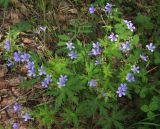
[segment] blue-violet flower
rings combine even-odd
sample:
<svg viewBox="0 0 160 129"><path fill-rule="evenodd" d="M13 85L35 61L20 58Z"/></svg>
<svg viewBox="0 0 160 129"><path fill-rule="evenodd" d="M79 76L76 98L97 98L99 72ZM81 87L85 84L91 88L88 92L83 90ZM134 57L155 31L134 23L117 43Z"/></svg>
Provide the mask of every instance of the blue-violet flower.
<svg viewBox="0 0 160 129"><path fill-rule="evenodd" d="M94 79L93 79L88 82L89 86L94 87L97 85L97 81Z"/></svg>
<svg viewBox="0 0 160 129"><path fill-rule="evenodd" d="M133 74L132 73L128 73L126 77L126 79L128 82L132 82L135 81L135 78Z"/></svg>
<svg viewBox="0 0 160 129"><path fill-rule="evenodd" d="M140 67L138 66L134 66L136 65L132 66L131 70L132 70L134 74L137 73L141 72L139 71Z"/></svg>
<svg viewBox="0 0 160 129"><path fill-rule="evenodd" d="M66 75L62 76L64 75L60 75L59 82L57 82L57 83L59 87L60 88L64 86L65 86L67 80L68 80Z"/></svg>
<svg viewBox="0 0 160 129"><path fill-rule="evenodd" d="M89 13L92 14L95 12L95 8L92 4L89 8Z"/></svg>
<svg viewBox="0 0 160 129"><path fill-rule="evenodd" d="M152 44L154 43L149 43L151 44L145 46L148 48L148 51L149 49L152 53L154 51L156 47Z"/></svg>
<svg viewBox="0 0 160 129"><path fill-rule="evenodd" d="M113 33L113 31L108 38L113 42L113 41L117 41L118 37L118 35Z"/></svg>
<svg viewBox="0 0 160 129"><path fill-rule="evenodd" d="M19 50L18 52L14 52L13 57L15 62L19 62L21 60L20 56L21 58L21 54Z"/></svg>
<svg viewBox="0 0 160 129"><path fill-rule="evenodd" d="M10 50L11 46L10 40L9 42L8 39L5 43L4 47L8 52Z"/></svg>
<svg viewBox="0 0 160 129"><path fill-rule="evenodd" d="M71 58L69 59L76 59L77 57L77 53L73 51L72 51L67 55Z"/></svg>
<svg viewBox="0 0 160 129"><path fill-rule="evenodd" d="M105 11L106 13L110 13L110 12L112 9L112 4L107 3L105 7Z"/></svg>
<svg viewBox="0 0 160 129"><path fill-rule="evenodd" d="M117 93L119 97L125 96L127 88L127 84L123 83L125 84L121 83L120 86L119 86L117 91L115 92Z"/></svg>

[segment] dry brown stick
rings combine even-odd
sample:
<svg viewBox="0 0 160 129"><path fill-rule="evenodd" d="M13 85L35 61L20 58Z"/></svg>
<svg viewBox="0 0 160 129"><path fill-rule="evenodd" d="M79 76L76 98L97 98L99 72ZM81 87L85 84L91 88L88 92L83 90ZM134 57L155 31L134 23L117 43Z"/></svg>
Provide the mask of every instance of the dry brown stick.
<svg viewBox="0 0 160 129"><path fill-rule="evenodd" d="M147 73L148 73L156 69L158 66L155 67L147 71Z"/></svg>

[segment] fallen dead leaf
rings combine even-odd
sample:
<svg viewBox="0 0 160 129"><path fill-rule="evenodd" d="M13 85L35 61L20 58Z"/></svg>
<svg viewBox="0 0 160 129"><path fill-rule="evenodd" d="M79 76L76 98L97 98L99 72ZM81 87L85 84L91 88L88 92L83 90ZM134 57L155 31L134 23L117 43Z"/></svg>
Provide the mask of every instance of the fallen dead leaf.
<svg viewBox="0 0 160 129"><path fill-rule="evenodd" d="M17 77L13 77L15 78L12 78L8 80L8 84L11 86L16 86L20 84L21 82L19 78Z"/></svg>
<svg viewBox="0 0 160 129"><path fill-rule="evenodd" d="M22 38L22 42L26 44L30 44L33 43L33 40L32 40L28 38Z"/></svg>
<svg viewBox="0 0 160 129"><path fill-rule="evenodd" d="M0 78L5 76L8 71L7 66L3 65L0 65Z"/></svg>
<svg viewBox="0 0 160 129"><path fill-rule="evenodd" d="M4 97L1 103L2 106L4 107L8 105L9 105L14 102L15 98L13 97L6 97L5 99Z"/></svg>
<svg viewBox="0 0 160 129"><path fill-rule="evenodd" d="M77 9L73 8L74 9L67 10L71 13L74 14L78 14L78 13Z"/></svg>
<svg viewBox="0 0 160 129"><path fill-rule="evenodd" d="M8 85L7 81L3 80L0 80L0 90L5 89L7 89Z"/></svg>
<svg viewBox="0 0 160 129"><path fill-rule="evenodd" d="M20 21L20 20L19 16L17 12L11 11L10 14L11 18L11 22L14 24L21 22Z"/></svg>

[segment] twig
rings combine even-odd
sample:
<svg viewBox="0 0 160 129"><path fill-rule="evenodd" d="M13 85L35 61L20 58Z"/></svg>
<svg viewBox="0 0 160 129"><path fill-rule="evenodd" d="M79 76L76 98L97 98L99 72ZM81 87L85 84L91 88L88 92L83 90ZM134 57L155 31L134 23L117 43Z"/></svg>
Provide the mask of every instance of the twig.
<svg viewBox="0 0 160 129"><path fill-rule="evenodd" d="M149 73L157 68L158 66L155 67L147 71L147 73Z"/></svg>

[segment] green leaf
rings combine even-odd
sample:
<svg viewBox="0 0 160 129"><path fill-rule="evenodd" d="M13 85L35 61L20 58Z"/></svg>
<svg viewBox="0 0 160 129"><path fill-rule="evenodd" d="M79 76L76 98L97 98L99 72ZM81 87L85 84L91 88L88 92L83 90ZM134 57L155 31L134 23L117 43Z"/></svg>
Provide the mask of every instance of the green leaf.
<svg viewBox="0 0 160 129"><path fill-rule="evenodd" d="M20 85L22 87L26 88L30 88L31 87L39 81L39 79L37 77L36 79L28 80L23 81Z"/></svg>
<svg viewBox="0 0 160 129"><path fill-rule="evenodd" d="M2 7L7 8L10 1L11 0L0 0L0 7Z"/></svg>
<svg viewBox="0 0 160 129"><path fill-rule="evenodd" d="M160 105L160 98L158 96L154 96L152 99L152 101L149 106L150 110L153 111L158 110Z"/></svg>
<svg viewBox="0 0 160 129"><path fill-rule="evenodd" d="M45 125L47 125L47 127L51 127L51 125L52 125L54 121L54 116L53 118L54 112L52 108L49 108L49 106L45 104L42 105L38 106L37 105L34 111L30 113L35 117L35 118L39 120Z"/></svg>
<svg viewBox="0 0 160 129"><path fill-rule="evenodd" d="M0 129L5 129L1 124L0 125Z"/></svg>
<svg viewBox="0 0 160 129"><path fill-rule="evenodd" d="M69 41L70 39L70 37L66 35L58 35L58 38L63 41Z"/></svg>
<svg viewBox="0 0 160 129"><path fill-rule="evenodd" d="M61 122L64 123L68 123L66 124L70 123L73 123L74 125L74 127L78 128L79 124L78 118L76 113L75 113L69 109L65 109L65 112L60 115L65 119Z"/></svg>
<svg viewBox="0 0 160 129"><path fill-rule="evenodd" d="M159 59L160 52L155 52L154 55L154 60L155 64L158 64L156 65L160 64L160 57Z"/></svg>
<svg viewBox="0 0 160 129"><path fill-rule="evenodd" d="M139 26L140 28L147 29L152 29L153 27L153 23L151 21L150 17L144 16L143 15L139 13L136 17L136 22Z"/></svg>
<svg viewBox="0 0 160 129"><path fill-rule="evenodd" d="M149 111L149 106L147 105L143 105L141 108L142 111L147 112Z"/></svg>
<svg viewBox="0 0 160 129"><path fill-rule="evenodd" d="M138 35L134 35L132 41L130 42L134 45L137 45L139 42L139 36Z"/></svg>
<svg viewBox="0 0 160 129"><path fill-rule="evenodd" d="M149 107L151 111L155 111L155 110L159 109L159 107L158 103L157 103L153 101L153 102L150 103Z"/></svg>
<svg viewBox="0 0 160 129"><path fill-rule="evenodd" d="M32 27L30 23L28 22L22 22L18 23L11 27L11 31L16 32L21 32L26 31Z"/></svg>
<svg viewBox="0 0 160 129"><path fill-rule="evenodd" d="M147 116L149 120L153 120L155 116L155 113L151 111L150 110L147 114Z"/></svg>

